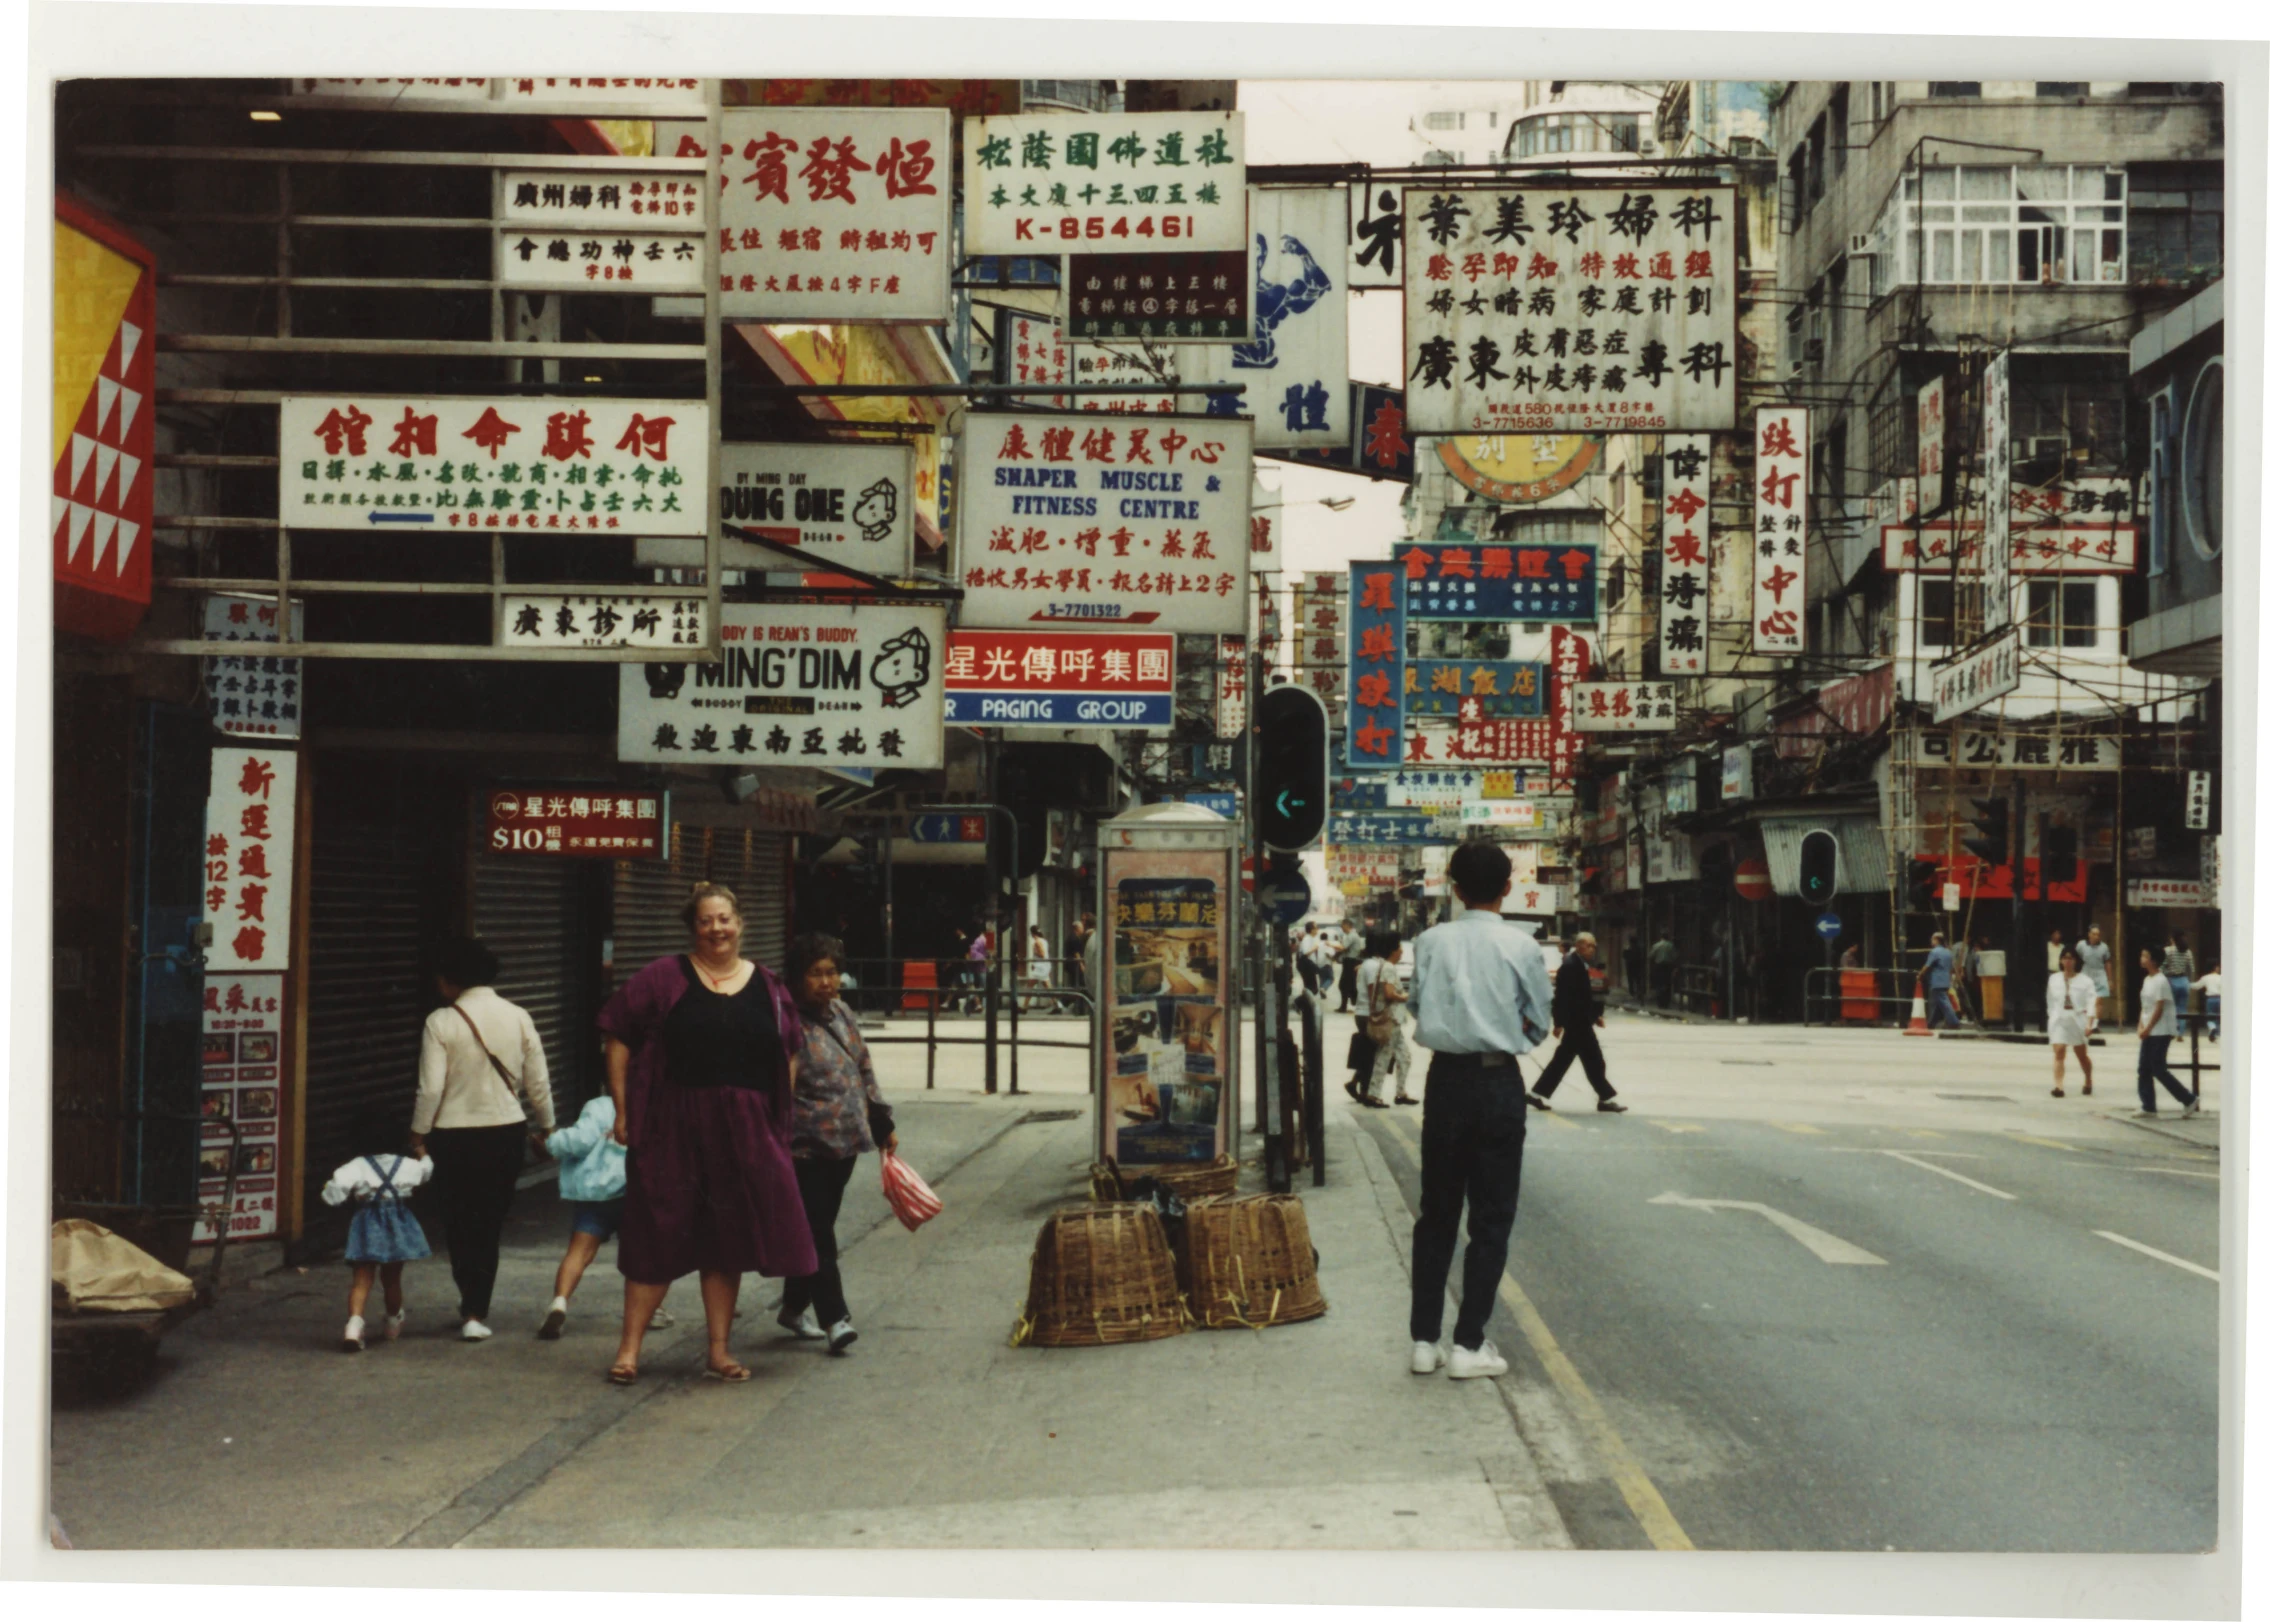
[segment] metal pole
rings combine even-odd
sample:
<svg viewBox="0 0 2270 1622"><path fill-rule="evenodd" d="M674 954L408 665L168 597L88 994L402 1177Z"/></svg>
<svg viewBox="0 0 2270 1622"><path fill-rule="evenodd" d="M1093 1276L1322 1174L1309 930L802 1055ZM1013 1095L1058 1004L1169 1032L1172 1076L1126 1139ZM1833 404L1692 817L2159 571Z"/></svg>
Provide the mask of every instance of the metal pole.
<svg viewBox="0 0 2270 1622"><path fill-rule="evenodd" d="M2114 1024L2126 1024L2125 995L2126 974L2125 939L2125 784L2127 768L2125 754L2125 709L2115 712L2116 738L2116 786L2114 920L2113 967L2108 979L2114 1002Z"/></svg>
<svg viewBox="0 0 2270 1622"><path fill-rule="evenodd" d="M2005 955L2005 1016L2013 1033L2024 1028L2018 1001L2025 979L2009 970L2025 963L2025 895L2027 887L2026 849L2030 832L2026 803L2025 778L2023 772L2013 772L2012 813L2015 840L2011 935Z"/></svg>
<svg viewBox="0 0 2270 1622"><path fill-rule="evenodd" d="M984 1090L989 1096L998 1092L998 1004L996 995L1001 954L1000 932L996 927L992 951L987 952L983 982L984 1008ZM981 934L993 921L999 909L998 863L989 815L986 845L986 908L979 921ZM996 740L989 734L982 743L985 790L989 805L998 801ZM1010 821L1014 840L1014 817Z"/></svg>
<svg viewBox="0 0 2270 1622"><path fill-rule="evenodd" d="M942 988L934 986L926 995L926 1090L935 1090L935 1069L938 1045L936 1034L936 1024L938 1007L942 994Z"/></svg>

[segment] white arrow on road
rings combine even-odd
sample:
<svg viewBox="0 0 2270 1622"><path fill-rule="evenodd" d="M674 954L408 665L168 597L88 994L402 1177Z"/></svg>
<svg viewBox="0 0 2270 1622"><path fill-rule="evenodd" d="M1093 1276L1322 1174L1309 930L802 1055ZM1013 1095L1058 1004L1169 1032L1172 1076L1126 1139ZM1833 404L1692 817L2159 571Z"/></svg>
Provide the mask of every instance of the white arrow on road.
<svg viewBox="0 0 2270 1622"><path fill-rule="evenodd" d="M1729 1209L1756 1213L1801 1243L1823 1262L1835 1265L1888 1265L1884 1259L1767 1205L1752 1201L1692 1198L1673 1192L1667 1192L1650 1199L1649 1204L1681 1206L1709 1211Z"/></svg>

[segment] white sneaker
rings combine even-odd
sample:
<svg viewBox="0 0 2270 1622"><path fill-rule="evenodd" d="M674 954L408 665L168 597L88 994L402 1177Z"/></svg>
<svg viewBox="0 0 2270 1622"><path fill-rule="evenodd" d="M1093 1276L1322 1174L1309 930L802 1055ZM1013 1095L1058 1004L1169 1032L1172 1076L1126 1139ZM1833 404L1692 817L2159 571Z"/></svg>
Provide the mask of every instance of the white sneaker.
<svg viewBox="0 0 2270 1622"><path fill-rule="evenodd" d="M858 1337L850 1319L846 1317L828 1328L826 1332L828 1351L831 1356L844 1356Z"/></svg>
<svg viewBox="0 0 2270 1622"><path fill-rule="evenodd" d="M2195 1097L2192 1102L2186 1105L2182 1112L2183 1118L2197 1117L2201 1111L2201 1102Z"/></svg>
<svg viewBox="0 0 2270 1622"><path fill-rule="evenodd" d="M1410 1372L1415 1375L1424 1376L1435 1372L1442 1366L1443 1356L1439 1344L1429 1341L1414 1341L1410 1361Z"/></svg>
<svg viewBox="0 0 2270 1622"><path fill-rule="evenodd" d="M365 1328L364 1319L358 1315L352 1315L347 1321L342 1334L341 1343L341 1351L351 1353L359 1353L365 1349Z"/></svg>
<svg viewBox="0 0 2270 1622"><path fill-rule="evenodd" d="M461 1327L460 1336L464 1341L479 1341L491 1338L493 1331L477 1319L466 1319Z"/></svg>
<svg viewBox="0 0 2270 1622"><path fill-rule="evenodd" d="M389 1341L397 1340L402 1332L407 1314L407 1307L399 1311L388 1315L384 1321L384 1337Z"/></svg>
<svg viewBox="0 0 2270 1622"><path fill-rule="evenodd" d="M1480 1348L1472 1350L1453 1344L1448 1353L1448 1378L1455 1380L1477 1378L1495 1378L1508 1372L1509 1366L1490 1341L1485 1341Z"/></svg>
<svg viewBox="0 0 2270 1622"><path fill-rule="evenodd" d="M649 1323L649 1330L675 1328L677 1319L665 1309L657 1307ZM735 1317L739 1316L737 1311Z"/></svg>
<svg viewBox="0 0 2270 1622"><path fill-rule="evenodd" d="M828 1337L818 1324L814 1311L808 1307L799 1313L791 1314L785 1308L776 1316L776 1321L784 1331L800 1340L820 1340Z"/></svg>

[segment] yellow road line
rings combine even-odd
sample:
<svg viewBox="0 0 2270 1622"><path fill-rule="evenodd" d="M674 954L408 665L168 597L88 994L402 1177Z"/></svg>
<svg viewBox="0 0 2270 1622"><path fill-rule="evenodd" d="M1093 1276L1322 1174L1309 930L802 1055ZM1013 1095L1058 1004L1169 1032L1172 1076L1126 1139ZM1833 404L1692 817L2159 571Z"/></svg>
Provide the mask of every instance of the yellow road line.
<svg viewBox="0 0 2270 1622"><path fill-rule="evenodd" d="M1904 1135L1921 1138L1938 1139L1944 1139L1947 1134L1929 1129L1901 1129Z"/></svg>
<svg viewBox="0 0 2270 1622"><path fill-rule="evenodd" d="M1651 1117L1642 1117L1646 1124L1656 1129L1675 1134L1697 1133L1706 1132L1706 1128L1700 1124L1662 1121Z"/></svg>
<svg viewBox="0 0 2270 1622"><path fill-rule="evenodd" d="M1501 1275L1497 1291L1546 1372L1585 1430L1636 1521L1656 1549L1692 1551L1695 1547L1637 1458L1608 1417L1601 1402L1566 1355L1528 1297L1509 1275ZM1403 1120L1391 1117L1387 1124L1415 1155L1420 1149Z"/></svg>
<svg viewBox="0 0 2270 1622"><path fill-rule="evenodd" d="M1785 1132L1798 1135L1825 1135L1824 1129L1808 1124L1773 1121L1767 1124Z"/></svg>
<svg viewBox="0 0 2270 1622"><path fill-rule="evenodd" d="M2074 1145L2012 1131L2006 1134L2015 1141L2068 1152L2079 1152Z"/></svg>
<svg viewBox="0 0 2270 1622"><path fill-rule="evenodd" d="M1533 1115L1551 1124L1564 1129L1577 1130L1585 1130L1555 1110L1551 1112L1533 1112Z"/></svg>

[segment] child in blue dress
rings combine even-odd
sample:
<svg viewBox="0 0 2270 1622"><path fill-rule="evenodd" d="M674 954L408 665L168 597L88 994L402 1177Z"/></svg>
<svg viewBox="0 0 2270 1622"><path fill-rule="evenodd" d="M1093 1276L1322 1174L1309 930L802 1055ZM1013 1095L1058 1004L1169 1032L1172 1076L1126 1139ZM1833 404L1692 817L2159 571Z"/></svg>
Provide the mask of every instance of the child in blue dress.
<svg viewBox="0 0 2270 1622"><path fill-rule="evenodd" d="M383 1336L390 1341L399 1337L406 1314L401 1275L405 1263L432 1255L421 1225L405 1203L410 1191L432 1179L431 1159L394 1154L365 1154L339 1167L320 1193L325 1203L336 1206L353 1200L357 1207L349 1229L344 1259L354 1268L349 1300L350 1314L342 1335L341 1351L357 1354L365 1349L364 1309L375 1278L382 1284L386 1313Z"/></svg>

